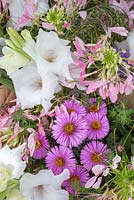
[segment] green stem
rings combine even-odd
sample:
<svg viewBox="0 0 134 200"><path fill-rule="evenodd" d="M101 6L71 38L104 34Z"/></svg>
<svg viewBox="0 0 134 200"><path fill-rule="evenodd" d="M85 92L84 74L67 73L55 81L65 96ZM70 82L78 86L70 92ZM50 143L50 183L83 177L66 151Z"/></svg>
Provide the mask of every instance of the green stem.
<svg viewBox="0 0 134 200"><path fill-rule="evenodd" d="M127 136L124 141L123 146L126 144L127 140L131 133L134 127L134 125L133 125Z"/></svg>

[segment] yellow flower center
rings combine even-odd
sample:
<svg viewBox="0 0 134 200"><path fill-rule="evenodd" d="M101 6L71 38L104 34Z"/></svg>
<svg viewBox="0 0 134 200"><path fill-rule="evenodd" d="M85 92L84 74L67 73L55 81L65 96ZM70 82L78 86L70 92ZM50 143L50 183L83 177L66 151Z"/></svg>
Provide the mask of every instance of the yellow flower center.
<svg viewBox="0 0 134 200"><path fill-rule="evenodd" d="M72 184L72 183L77 181L78 183L80 180L79 176L73 175L75 176L71 176L69 180L70 183Z"/></svg>
<svg viewBox="0 0 134 200"><path fill-rule="evenodd" d="M64 126L64 131L68 134L70 135L73 134L74 130L75 132L76 127L73 123L69 123Z"/></svg>
<svg viewBox="0 0 134 200"><path fill-rule="evenodd" d="M73 111L74 112L76 111L73 109L67 109L67 110L70 115Z"/></svg>
<svg viewBox="0 0 134 200"><path fill-rule="evenodd" d="M59 167L63 167L65 164L65 160L61 157L60 157L56 159L55 164Z"/></svg>
<svg viewBox="0 0 134 200"><path fill-rule="evenodd" d="M41 142L38 140L36 140L35 149L40 149L41 145Z"/></svg>
<svg viewBox="0 0 134 200"><path fill-rule="evenodd" d="M94 153L92 156L92 161L96 163L100 162L101 160L101 155L98 153Z"/></svg>
<svg viewBox="0 0 134 200"><path fill-rule="evenodd" d="M91 123L91 127L95 130L96 130L100 129L101 125L100 121L94 121Z"/></svg>
<svg viewBox="0 0 134 200"><path fill-rule="evenodd" d="M93 105L90 105L88 109L90 113L91 112L98 112L99 109L97 105L95 104L91 104Z"/></svg>

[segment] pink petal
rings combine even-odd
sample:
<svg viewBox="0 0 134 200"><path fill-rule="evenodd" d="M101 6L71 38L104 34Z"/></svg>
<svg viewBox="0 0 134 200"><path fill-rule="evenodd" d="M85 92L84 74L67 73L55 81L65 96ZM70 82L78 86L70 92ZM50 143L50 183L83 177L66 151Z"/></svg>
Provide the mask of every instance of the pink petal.
<svg viewBox="0 0 134 200"><path fill-rule="evenodd" d="M118 34L122 36L127 36L128 32L125 27L110 27L109 29L110 31Z"/></svg>
<svg viewBox="0 0 134 200"><path fill-rule="evenodd" d="M88 180L85 186L85 188L89 188L92 187L92 186L95 182L97 178L98 177L94 176Z"/></svg>
<svg viewBox="0 0 134 200"><path fill-rule="evenodd" d="M113 158L112 162L113 161L115 163L119 163L121 161L121 157L117 155Z"/></svg>
<svg viewBox="0 0 134 200"><path fill-rule="evenodd" d="M36 143L34 138L34 134L33 133L29 135L31 136L28 137L28 148L30 152L30 156L34 156L33 155L35 148L35 143Z"/></svg>
<svg viewBox="0 0 134 200"><path fill-rule="evenodd" d="M45 135L44 127L43 126L41 122L40 122L38 126L38 132L43 135Z"/></svg>
<svg viewBox="0 0 134 200"><path fill-rule="evenodd" d="M97 181L92 187L92 188L97 189L99 188L102 181L102 177L99 177Z"/></svg>
<svg viewBox="0 0 134 200"><path fill-rule="evenodd" d="M124 0L120 0L120 6L122 9L122 11L123 9L125 13L126 11L126 14L129 10L129 8L127 2Z"/></svg>
<svg viewBox="0 0 134 200"><path fill-rule="evenodd" d="M55 26L49 23L45 22L43 22L42 25L42 27L48 30L55 30Z"/></svg>
<svg viewBox="0 0 134 200"><path fill-rule="evenodd" d="M103 171L103 176L106 177L109 173L109 168L106 168L104 172Z"/></svg>
<svg viewBox="0 0 134 200"><path fill-rule="evenodd" d="M127 13L127 14L129 18L130 19L134 19L134 11L131 11Z"/></svg>
<svg viewBox="0 0 134 200"><path fill-rule="evenodd" d="M95 91L102 86L103 86L104 82L101 80L94 80L96 81L91 81L86 92L87 94L91 93Z"/></svg>
<svg viewBox="0 0 134 200"><path fill-rule="evenodd" d="M82 19L86 19L87 15L87 11L80 11L79 14Z"/></svg>
<svg viewBox="0 0 134 200"><path fill-rule="evenodd" d="M134 2L134 1L129 1L128 4L129 9L133 6Z"/></svg>
<svg viewBox="0 0 134 200"><path fill-rule="evenodd" d="M94 175L97 176L98 176L102 174L106 166L102 165L95 165L92 169L92 173L96 174Z"/></svg>
<svg viewBox="0 0 134 200"><path fill-rule="evenodd" d="M118 92L116 87L115 87L113 83L110 83L109 86L109 97L112 103L115 103L117 100L117 96Z"/></svg>

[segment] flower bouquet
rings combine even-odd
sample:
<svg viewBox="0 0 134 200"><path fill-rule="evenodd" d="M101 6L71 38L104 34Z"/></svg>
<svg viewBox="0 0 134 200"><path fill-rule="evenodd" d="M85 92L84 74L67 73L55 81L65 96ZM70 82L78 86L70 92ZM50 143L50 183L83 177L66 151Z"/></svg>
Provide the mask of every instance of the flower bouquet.
<svg viewBox="0 0 134 200"><path fill-rule="evenodd" d="M83 199L94 200L134 200L134 111L133 107L134 73L134 1L126 0L102 0L58 0L0 0L0 103L0 200L78 200Z"/></svg>

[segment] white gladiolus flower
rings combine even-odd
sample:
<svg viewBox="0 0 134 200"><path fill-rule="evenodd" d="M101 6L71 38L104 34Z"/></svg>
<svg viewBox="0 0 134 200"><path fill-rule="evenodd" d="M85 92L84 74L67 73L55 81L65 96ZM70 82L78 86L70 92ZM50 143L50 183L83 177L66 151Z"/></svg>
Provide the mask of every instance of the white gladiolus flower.
<svg viewBox="0 0 134 200"><path fill-rule="evenodd" d="M21 54L14 50L6 46L5 47L4 46L2 50L4 55L5 56L0 57L0 68L2 68L6 70L8 75L15 70L19 68L24 66L29 63L29 59L28 59Z"/></svg>
<svg viewBox="0 0 134 200"><path fill-rule="evenodd" d="M18 179L24 172L24 170L26 166L26 162L21 160L21 154L25 147L25 144L22 144L22 145L16 148L12 149L9 148L8 145L4 146L1 150L0 148L0 163L3 163L5 165L11 165L13 168L12 177L10 178L16 178Z"/></svg>
<svg viewBox="0 0 134 200"><path fill-rule="evenodd" d="M56 33L52 31L50 32L46 32L41 29L40 29L37 37L37 41L31 40L25 44L25 46L23 49L27 54L31 56L36 63L37 65L38 71L41 76L44 76L49 73L53 74L56 76L61 76L68 80L72 80L72 77L70 76L69 67L67 66L73 62L72 59L71 55L70 48L71 47L67 46L69 42L66 40L60 39Z"/></svg>
<svg viewBox="0 0 134 200"><path fill-rule="evenodd" d="M22 195L19 191L14 189L14 190L11 191L8 195L6 200L31 200L31 199Z"/></svg>
<svg viewBox="0 0 134 200"><path fill-rule="evenodd" d="M17 23L19 18L20 20L23 16L25 6L26 2L26 0L11 0L9 4L9 6L10 16L13 22L16 23ZM34 7L35 5L37 9L37 13L36 14L38 15L42 13L44 13L49 9L48 0L34 0Z"/></svg>
<svg viewBox="0 0 134 200"><path fill-rule="evenodd" d="M40 170L38 174L34 175L27 173L23 175L20 181L20 192L24 195L30 198L32 199L30 200L69 200L69 196L68 192L60 188L63 181L69 178L69 172L66 168L60 175L54 175L51 170Z"/></svg>
<svg viewBox="0 0 134 200"><path fill-rule="evenodd" d="M37 71L36 65L35 64L31 64L31 65L25 67L19 70L14 71L10 76L13 81L17 98L17 102L21 104L22 109L28 108L32 108L36 105L42 104L45 110L48 111L51 106L50 100L54 97L54 93L58 91L57 90L58 82L57 77L52 74L49 74L43 77L41 77Z"/></svg>
<svg viewBox="0 0 134 200"><path fill-rule="evenodd" d="M4 191L7 187L7 184L10 179L11 179L12 175L12 171L13 169L11 165L5 165L2 163L0 163L0 193Z"/></svg>

